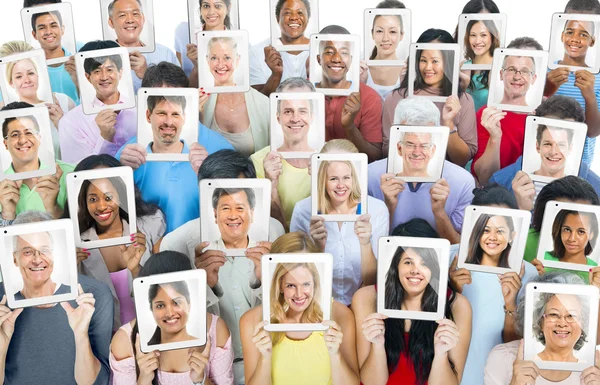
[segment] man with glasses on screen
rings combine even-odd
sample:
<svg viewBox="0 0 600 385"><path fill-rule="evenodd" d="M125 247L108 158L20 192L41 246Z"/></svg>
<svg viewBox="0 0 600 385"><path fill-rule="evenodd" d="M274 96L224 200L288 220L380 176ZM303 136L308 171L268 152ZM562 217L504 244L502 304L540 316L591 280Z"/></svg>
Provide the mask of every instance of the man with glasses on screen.
<svg viewBox="0 0 600 385"><path fill-rule="evenodd" d="M13 239L13 259L14 265L18 268L22 278L23 284L21 291L15 294L15 299L19 300L50 296L55 295L60 287L60 294L70 292L69 286L61 287L61 285L53 282L51 278L54 268L53 246L54 244L51 234L47 232L41 232L15 236Z"/></svg>
<svg viewBox="0 0 600 385"><path fill-rule="evenodd" d="M37 120L34 116L27 116L7 118L2 125L2 133L4 140L4 144L11 156L12 161L8 168L3 171L5 175L44 169L47 167L40 161L38 154L40 145L40 129Z"/></svg>
<svg viewBox="0 0 600 385"><path fill-rule="evenodd" d="M522 106L528 106L526 98L528 92L530 88L535 82L537 78L535 71L535 59L530 56L505 56L502 67L500 71L500 78L503 82L504 92L503 97L499 104L506 104Z"/></svg>
<svg viewBox="0 0 600 385"><path fill-rule="evenodd" d="M402 172L398 173L397 176L412 177L428 177L428 166L436 151L436 146L433 142L431 133L424 133L406 132L398 142L397 147L398 154L402 157Z"/></svg>
<svg viewBox="0 0 600 385"><path fill-rule="evenodd" d="M187 143L180 137L186 118L185 114L186 100L185 96L156 96L152 95L147 97L147 107L146 116L147 122L151 124L153 138L153 142L149 143L146 149L147 153L174 153L178 154L185 153L189 153L189 148Z"/></svg>

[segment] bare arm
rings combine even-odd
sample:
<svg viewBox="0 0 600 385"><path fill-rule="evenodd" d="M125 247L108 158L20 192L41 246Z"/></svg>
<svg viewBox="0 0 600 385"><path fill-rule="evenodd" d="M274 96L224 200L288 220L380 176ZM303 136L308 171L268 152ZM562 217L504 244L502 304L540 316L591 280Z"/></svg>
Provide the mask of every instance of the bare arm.
<svg viewBox="0 0 600 385"><path fill-rule="evenodd" d="M343 336L341 344L335 353L332 352L333 349L331 345L327 345L330 353L330 357L332 378L332 385L359 385L359 372L356 352L355 335L355 329L354 318L351 311L347 307L340 303L333 301L332 318L339 327Z"/></svg>
<svg viewBox="0 0 600 385"><path fill-rule="evenodd" d="M262 310L262 304L245 313L240 320L240 334L242 345L244 360L244 369L246 385L271 385L271 359L272 345L269 333L262 328L265 324L260 321Z"/></svg>
<svg viewBox="0 0 600 385"><path fill-rule="evenodd" d="M474 163L474 169L480 184L487 184L493 173L501 169L500 156L500 147L502 135L502 131L500 122L507 113L492 107L488 107L483 111L481 119L481 124L489 133L489 138L484 152L480 158Z"/></svg>
<svg viewBox="0 0 600 385"><path fill-rule="evenodd" d="M363 285L371 285L376 283L377 262L373 250L371 242L372 230L371 218L370 214L364 214L359 217L357 222L355 222L355 233L359 239L361 258L361 276Z"/></svg>
<svg viewBox="0 0 600 385"><path fill-rule="evenodd" d="M450 192L450 188L448 183L443 179L441 179L433 185L430 191L430 196L432 211L433 212L437 230L441 237L449 240L451 244L458 244L460 241L460 234L455 229L445 209L446 202Z"/></svg>
<svg viewBox="0 0 600 385"><path fill-rule="evenodd" d="M584 70L580 70L575 73L576 79L575 86L579 88L585 101L585 121L588 127L587 136L590 137L597 137L600 133L600 113L598 110L598 102L594 91L595 78L594 74Z"/></svg>

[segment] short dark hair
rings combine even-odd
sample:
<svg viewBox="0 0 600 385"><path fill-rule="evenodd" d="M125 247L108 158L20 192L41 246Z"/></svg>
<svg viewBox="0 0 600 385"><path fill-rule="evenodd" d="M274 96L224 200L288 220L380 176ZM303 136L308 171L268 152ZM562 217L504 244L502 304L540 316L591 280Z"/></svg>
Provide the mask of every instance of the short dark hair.
<svg viewBox="0 0 600 385"><path fill-rule="evenodd" d="M6 105L0 109L0 111L6 111L19 109L30 108L35 106L25 102L13 102ZM8 134L8 125L14 121L18 119L13 117L12 118L8 118L3 122L2 127L2 137L5 138ZM39 125L36 119L30 116L35 123L37 127L39 133Z"/></svg>
<svg viewBox="0 0 600 385"><path fill-rule="evenodd" d="M240 153L230 149L222 149L208 156L204 161L198 171L198 180L207 179L228 179L239 178L240 174L242 174L247 178L256 178L256 171L253 163L248 156L246 157Z"/></svg>
<svg viewBox="0 0 600 385"><path fill-rule="evenodd" d="M183 113L185 113L186 104L186 100L185 96L174 96L156 95L152 95L147 97L147 107L151 114L156 106L160 103L167 101L171 103L175 103L181 107Z"/></svg>
<svg viewBox="0 0 600 385"><path fill-rule="evenodd" d="M575 176L567 176L555 180L544 186L538 195L534 206L532 223L532 227L536 232L540 233L547 201L561 199L565 199L571 201L587 201L592 205L600 205L600 200L597 193L592 185L585 179Z"/></svg>
<svg viewBox="0 0 600 385"><path fill-rule="evenodd" d="M419 218L414 218L409 221L404 223L399 224L391 233L392 236L419 237L428 238L439 238L439 235L436 231L425 219Z"/></svg>
<svg viewBox="0 0 600 385"><path fill-rule="evenodd" d="M63 26L63 22L61 14L59 11L55 10L56 11L50 11L38 13L33 14L31 20L32 31L36 32L36 22L38 18L46 15L50 15L55 16L58 22L61 27Z"/></svg>
<svg viewBox="0 0 600 385"><path fill-rule="evenodd" d="M574 99L570 97L559 95L554 95L542 102L536 109L536 116L541 117L550 117L563 120L568 119L572 119L577 122L584 122L585 118L585 112L579 103Z"/></svg>
<svg viewBox="0 0 600 385"><path fill-rule="evenodd" d="M212 205L213 209L216 209L220 198L225 195L230 195L235 194L242 191L246 194L249 205L251 209L254 209L256 205L256 196L254 190L251 188L215 188L212 197Z"/></svg>
<svg viewBox="0 0 600 385"><path fill-rule="evenodd" d="M325 27L318 33L321 34L350 34L350 32L345 28L341 26L337 25L330 25Z"/></svg>
<svg viewBox="0 0 600 385"><path fill-rule="evenodd" d="M142 80L142 87L149 88L153 88L167 86L174 87L187 88L190 86L189 79L182 68L172 63L163 61L155 65L149 65Z"/></svg>
<svg viewBox="0 0 600 385"><path fill-rule="evenodd" d="M404 9L406 8L405 4L398 0L382 0L384 1L380 1L377 5L376 8L381 9L392 9L394 8L399 9Z"/></svg>
<svg viewBox="0 0 600 385"><path fill-rule="evenodd" d="M288 0L278 0L278 1L275 8L275 14L277 22L279 22L280 18L281 8L282 10L283 4ZM308 18L310 19L311 15L311 7L310 0L300 0L303 2L306 9Z"/></svg>
<svg viewBox="0 0 600 385"><path fill-rule="evenodd" d="M496 183L490 183L473 189L473 194L472 205L483 206L498 205L502 205L512 209L518 209L518 205L515 196L507 189L503 186Z"/></svg>
<svg viewBox="0 0 600 385"><path fill-rule="evenodd" d="M570 0L566 5L564 13L573 13L594 14L600 14L600 2L597 0Z"/></svg>
<svg viewBox="0 0 600 385"><path fill-rule="evenodd" d="M86 58L84 61L84 69L85 73L90 74L94 70L101 66L108 60L114 63L118 70L122 70L122 58L118 55L111 55L107 56L102 56L91 58ZM120 48L119 44L114 41L106 40L97 40L86 43L78 52L83 52L92 51L115 48Z"/></svg>
<svg viewBox="0 0 600 385"><path fill-rule="evenodd" d="M41 5L52 4L62 3L62 1L60 0L24 0L23 4L23 8L27 8L29 7Z"/></svg>
<svg viewBox="0 0 600 385"><path fill-rule="evenodd" d="M528 47L532 47L536 50L543 50L543 46L533 38L529 37L519 37L514 39L510 42L506 48L513 49L525 49Z"/></svg>

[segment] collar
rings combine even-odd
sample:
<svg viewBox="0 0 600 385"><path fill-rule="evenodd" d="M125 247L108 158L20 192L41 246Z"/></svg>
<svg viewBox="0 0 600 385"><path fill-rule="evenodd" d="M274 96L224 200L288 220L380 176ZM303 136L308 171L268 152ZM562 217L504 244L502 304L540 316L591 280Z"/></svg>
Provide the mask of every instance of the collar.
<svg viewBox="0 0 600 385"><path fill-rule="evenodd" d="M102 107L106 105L103 102L98 99L97 95L95 95L93 100L92 103L92 107ZM115 104L123 104L124 102L124 96L122 92L120 92L118 102Z"/></svg>
<svg viewBox="0 0 600 385"><path fill-rule="evenodd" d="M180 139L181 142L183 142L183 148L181 154L189 154L190 150L189 151L189 147L184 139ZM151 142L147 145L146 150L148 154L152 154L153 153L151 147L153 142Z"/></svg>
<svg viewBox="0 0 600 385"><path fill-rule="evenodd" d="M7 175L13 175L16 173L13 166L12 161L8 169L4 171L4 174ZM38 165L38 170L42 170L47 168L47 167L38 157L39 167Z"/></svg>

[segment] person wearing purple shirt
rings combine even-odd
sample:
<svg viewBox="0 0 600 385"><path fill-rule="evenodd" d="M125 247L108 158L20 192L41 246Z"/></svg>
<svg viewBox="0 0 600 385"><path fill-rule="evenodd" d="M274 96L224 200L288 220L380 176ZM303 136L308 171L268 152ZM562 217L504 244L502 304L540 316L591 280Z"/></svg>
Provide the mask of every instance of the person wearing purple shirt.
<svg viewBox="0 0 600 385"><path fill-rule="evenodd" d="M84 114L82 106L80 105L63 116L59 123L59 137L62 157L64 161L75 164L89 155L102 154L108 154L114 156L122 145L135 135L137 128L137 116L136 109L129 109L118 111L107 109L103 110L97 114L89 115ZM86 59L85 67L86 77L94 87L96 91L96 96L93 102L94 106L112 105L121 103L122 94L118 90L118 85L122 71L122 63L118 55L103 57L100 62L96 59ZM119 48L118 44L112 41L94 41L86 44L81 48L80 52L114 48ZM100 82L111 85L110 87L100 86ZM92 74L99 69L97 76Z"/></svg>
<svg viewBox="0 0 600 385"><path fill-rule="evenodd" d="M369 195L384 201L390 213L390 225L391 229L414 218L421 218L426 220L442 237L447 239L453 244L459 243L464 215L464 209L471 203L473 196L472 191L475 187L475 182L472 176L464 169L448 161L444 161L442 178L435 183L408 183L396 178L394 174L387 174L387 158L368 164L368 191ZM396 107L394 120L402 125L421 126L440 126L440 113L438 108L430 101L417 98L409 98L401 101Z"/></svg>

